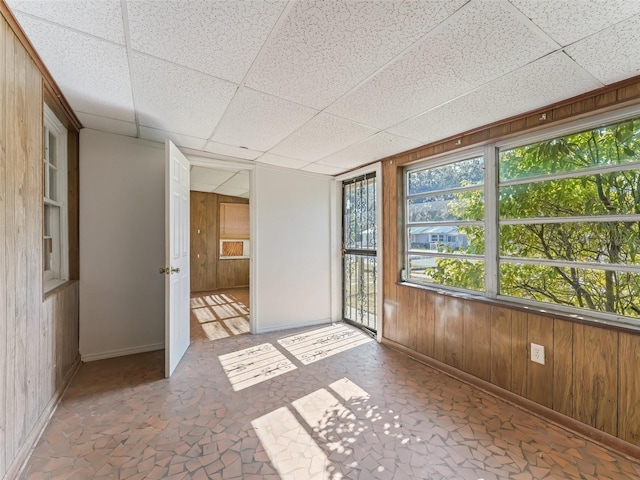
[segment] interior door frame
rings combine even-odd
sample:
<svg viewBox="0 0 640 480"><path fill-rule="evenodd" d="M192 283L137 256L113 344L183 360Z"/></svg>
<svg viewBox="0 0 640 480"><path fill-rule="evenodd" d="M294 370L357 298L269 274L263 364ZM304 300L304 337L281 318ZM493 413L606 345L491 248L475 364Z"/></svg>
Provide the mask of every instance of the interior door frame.
<svg viewBox="0 0 640 480"><path fill-rule="evenodd" d="M342 238L343 232L342 203L343 199L342 182L369 173L375 172L376 182L376 241L377 249L376 253L377 263L376 308L378 315L376 322L376 340L381 343L384 321L383 298L383 254L382 231L382 218L383 192L382 165L381 161L335 177L332 186L332 251L331 268L332 276L331 303L332 321L342 321L343 288L342 257Z"/></svg>
<svg viewBox="0 0 640 480"><path fill-rule="evenodd" d="M257 216L256 193L255 170L256 166L255 162L236 159L221 159L214 156L208 156L205 152L182 149L189 160L192 166L214 169L227 169L232 168L247 171L249 175L249 212L250 220L249 225L250 231L249 235L250 243L249 298L249 313L250 333L255 334L257 330L257 317L256 313L257 299L257 289L255 284L257 263L256 259L257 255L257 243L258 239L257 230Z"/></svg>

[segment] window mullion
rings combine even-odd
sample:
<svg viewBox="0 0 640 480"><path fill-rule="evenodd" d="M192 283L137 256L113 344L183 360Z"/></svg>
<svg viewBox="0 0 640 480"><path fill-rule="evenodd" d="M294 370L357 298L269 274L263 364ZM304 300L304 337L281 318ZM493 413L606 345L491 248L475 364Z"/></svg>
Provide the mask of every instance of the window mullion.
<svg viewBox="0 0 640 480"><path fill-rule="evenodd" d="M485 290L488 297L494 298L497 296L499 287L498 272L498 213L497 196L498 186L497 163L497 150L494 145L489 145L485 147L484 158L484 179L485 223Z"/></svg>

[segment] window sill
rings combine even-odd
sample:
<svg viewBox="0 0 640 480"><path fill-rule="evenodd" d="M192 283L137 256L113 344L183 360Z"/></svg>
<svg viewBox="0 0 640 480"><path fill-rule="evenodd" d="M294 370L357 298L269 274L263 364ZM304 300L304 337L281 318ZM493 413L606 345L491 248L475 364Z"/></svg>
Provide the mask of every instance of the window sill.
<svg viewBox="0 0 640 480"><path fill-rule="evenodd" d="M524 312L532 313L549 317L557 318L561 320L615 330L629 332L640 333L640 322L636 325L622 321L617 321L613 319L606 319L590 316L587 311L583 314L573 314L552 309L554 305L544 306L545 307L533 303L527 304L506 299L504 297L490 298L478 293L464 292L447 289L443 287L431 286L402 281L398 281L395 285L406 287L419 289L442 295L463 299L475 301L499 307L504 307Z"/></svg>
<svg viewBox="0 0 640 480"><path fill-rule="evenodd" d="M54 279L44 282L43 293L44 300L45 299L52 295L56 292L61 289L68 284L72 282L71 280L57 279Z"/></svg>

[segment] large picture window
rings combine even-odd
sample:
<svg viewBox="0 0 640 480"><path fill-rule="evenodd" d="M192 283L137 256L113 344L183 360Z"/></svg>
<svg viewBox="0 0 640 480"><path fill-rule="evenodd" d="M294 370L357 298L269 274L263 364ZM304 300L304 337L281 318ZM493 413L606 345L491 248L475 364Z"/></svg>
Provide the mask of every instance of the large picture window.
<svg viewBox="0 0 640 480"><path fill-rule="evenodd" d="M513 140L505 147L487 146L484 159L480 155L461 159L439 159L440 164L412 166L405 170L405 263L407 281L481 292L488 296L554 305L560 310L575 313L586 310L601 318L636 323L640 317L640 150L640 119L633 119L561 135L531 142Z"/></svg>
<svg viewBox="0 0 640 480"><path fill-rule="evenodd" d="M44 105L43 170L43 263L44 291L46 292L61 284L68 279L67 175L67 131L49 107Z"/></svg>
<svg viewBox="0 0 640 480"><path fill-rule="evenodd" d="M499 273L501 294L630 317L640 317L640 179L640 119L623 122L515 148L501 150L499 154Z"/></svg>

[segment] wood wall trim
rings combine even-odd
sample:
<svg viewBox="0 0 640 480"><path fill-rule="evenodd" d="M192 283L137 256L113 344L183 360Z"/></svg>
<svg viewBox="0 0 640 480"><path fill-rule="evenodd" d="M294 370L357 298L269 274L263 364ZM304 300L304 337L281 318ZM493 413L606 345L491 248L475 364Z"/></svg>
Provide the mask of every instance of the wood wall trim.
<svg viewBox="0 0 640 480"><path fill-rule="evenodd" d="M70 106L64 95L51 74L34 47L28 38L10 9L4 0L0 0L0 13L34 62L43 77L43 84L50 93L58 107L64 111L64 116L58 115L60 119L67 117L74 129L78 131L82 128L82 124ZM67 126L68 130L71 127Z"/></svg>
<svg viewBox="0 0 640 480"><path fill-rule="evenodd" d="M523 409L532 414L551 422L564 429L589 439L608 449L612 450L617 454L622 454L637 462L640 457L640 447L629 443L617 437L592 427L526 398L522 397L472 375L464 372L444 363L419 353L383 337L382 344L407 356L427 366L435 369L462 382L473 386L501 400Z"/></svg>

